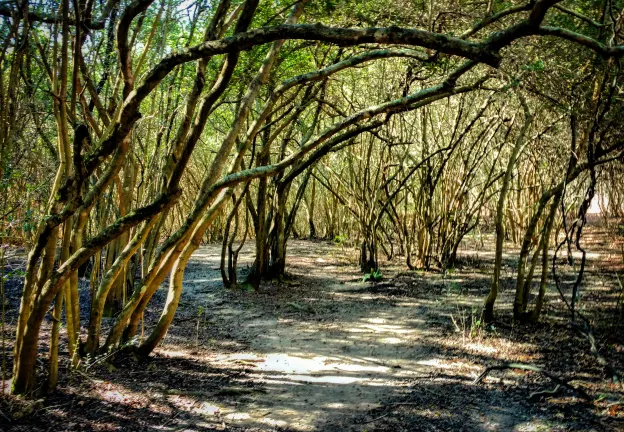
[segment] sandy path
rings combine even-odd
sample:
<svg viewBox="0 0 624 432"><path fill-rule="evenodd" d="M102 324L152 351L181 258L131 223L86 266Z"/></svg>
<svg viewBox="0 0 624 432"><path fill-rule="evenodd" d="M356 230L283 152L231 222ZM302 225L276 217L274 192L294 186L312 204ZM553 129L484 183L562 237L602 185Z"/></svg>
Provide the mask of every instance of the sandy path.
<svg viewBox="0 0 624 432"><path fill-rule="evenodd" d="M381 406L384 402L405 392L409 380L433 373L438 364L425 337L436 332L426 322L424 305L413 299L391 298L370 293L370 283L363 283L357 268L341 248L321 243L293 242L290 246L289 273L297 277L278 293L272 293L273 285L265 286L266 294L242 294L237 301L223 301L218 271L217 248L210 246L204 247L195 254L187 271L183 303L192 307L204 307L215 321L231 327L238 338L247 341L249 349L243 352L215 354L206 359L212 367L245 371L260 388L258 392L234 395L231 400L218 402L208 400L200 405L205 414L217 413L229 425L272 429L278 427L296 430L340 429L365 430L366 426L355 424L351 417ZM247 253L241 260L241 267L251 263ZM427 305L427 313L431 313L431 305Z"/></svg>
<svg viewBox="0 0 624 432"><path fill-rule="evenodd" d="M490 280L489 262L472 259L484 251L466 251L468 264L442 274L434 272L401 275L403 263L383 263L384 279L380 284L363 283L352 252L330 243L295 241L289 244L288 273L293 276L278 284L263 284L261 292L223 289L218 269L220 248L213 245L200 248L187 267L183 297L174 323L160 346L146 362L136 362L132 356L120 356L111 364L101 364L88 375L67 375L42 412L14 430L57 430L202 432L319 431L514 431L624 431L621 417L609 413L608 406L619 399L585 344L573 330L556 323L560 319L557 294L551 290L547 295L547 321L537 326L517 328L504 318L509 317L514 284L512 255L506 264L498 309L502 319L487 331L475 323ZM485 366L505 361L534 363L562 377L588 377L576 383L604 399L587 404L569 392L539 401L528 401L532 392L552 389L551 382L537 374L510 371L492 374L481 385L472 383ZM150 331L163 307L166 289L158 292L146 314L145 335ZM619 291L605 290L605 273L597 271L587 279L596 289L585 294L617 297ZM250 249L241 254L240 268L252 263ZM10 291L15 305L19 304L18 289Z"/></svg>
<svg viewBox="0 0 624 432"><path fill-rule="evenodd" d="M524 343L515 341L513 326L498 335L498 329L485 336L477 324L474 328L490 279L488 270L454 269L446 274L417 272L401 277L402 263L384 264L384 280L378 284L363 282L353 252L324 242L293 241L289 246L288 273L291 277L278 284L265 283L259 292L223 289L218 269L220 250L219 246L204 246L193 256L185 275L185 288L176 324L154 356L180 378L152 390L171 406L174 419L159 430L200 432L221 430L240 431L412 431L565 431L596 418L588 411L578 420L579 407L567 410L526 401L531 391L548 389L551 384L537 376L511 372L490 377L479 386L472 383L486 365L508 360L547 364L551 357L544 357L529 336ZM513 292L511 276L506 276L498 311L508 310ZM251 265L252 253L248 248L241 255L240 268ZM204 311L197 327L197 343L195 348L197 311ZM211 377L229 377L221 383ZM601 427L581 430L610 430Z"/></svg>

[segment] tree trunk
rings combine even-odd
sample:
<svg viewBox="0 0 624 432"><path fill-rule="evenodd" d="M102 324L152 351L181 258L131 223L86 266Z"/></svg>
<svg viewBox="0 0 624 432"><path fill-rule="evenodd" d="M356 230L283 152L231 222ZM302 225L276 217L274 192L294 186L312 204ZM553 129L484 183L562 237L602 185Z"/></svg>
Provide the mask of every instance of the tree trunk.
<svg viewBox="0 0 624 432"><path fill-rule="evenodd" d="M547 289L548 269L548 254L550 237L554 223L555 217L557 213L557 209L562 195L558 194L554 199L549 213L547 218L546 225L543 236L544 236L542 247L542 259L541 266L542 264L539 292L535 304L532 316L532 322L538 322L543 306L545 294Z"/></svg>
<svg viewBox="0 0 624 432"><path fill-rule="evenodd" d="M314 178L312 178L312 185L310 197L310 202L308 208L308 214L309 236L312 240L313 239L317 238L317 232L316 227L314 223L315 205L316 199L316 183Z"/></svg>
<svg viewBox="0 0 624 432"><path fill-rule="evenodd" d="M494 318L494 305L499 292L500 276L502 264L503 244L505 236L504 223L504 216L506 212L506 200L512 178L512 174L518 157L525 145L525 136L530 126L532 119L529 109L523 96L519 92L518 95L524 109L524 123L519 133L509 159L498 200L495 226L496 234L496 244L494 272L489 294L485 301L483 313L483 318L485 322L491 322Z"/></svg>

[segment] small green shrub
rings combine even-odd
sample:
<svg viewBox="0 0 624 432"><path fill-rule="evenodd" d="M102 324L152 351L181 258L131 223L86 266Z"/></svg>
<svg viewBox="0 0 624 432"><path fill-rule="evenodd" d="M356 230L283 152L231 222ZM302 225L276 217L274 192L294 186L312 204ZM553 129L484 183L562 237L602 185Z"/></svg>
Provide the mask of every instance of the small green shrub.
<svg viewBox="0 0 624 432"><path fill-rule="evenodd" d="M348 238L346 234L342 234L334 236L333 241L334 243L338 245L342 245Z"/></svg>
<svg viewBox="0 0 624 432"><path fill-rule="evenodd" d="M372 282L376 282L382 279L383 277L383 273L378 269L371 269L370 273L366 274L363 278L363 282L371 281Z"/></svg>

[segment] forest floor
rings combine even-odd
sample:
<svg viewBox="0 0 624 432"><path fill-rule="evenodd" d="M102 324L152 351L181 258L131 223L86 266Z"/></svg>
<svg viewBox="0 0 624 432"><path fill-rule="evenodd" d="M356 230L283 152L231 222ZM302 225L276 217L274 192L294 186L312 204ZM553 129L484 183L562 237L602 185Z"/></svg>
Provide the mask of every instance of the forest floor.
<svg viewBox="0 0 624 432"><path fill-rule="evenodd" d="M510 320L517 250L507 247L501 297L497 305L497 324L485 328L477 319L490 284L492 261L491 243L472 240L462 248L459 266L445 272L406 272L401 261L383 263L384 278L378 283L362 282L354 249L320 241L295 241L289 242L287 279L263 285L260 292L223 289L218 269L220 245L205 245L194 255L186 271L184 295L175 320L164 341L147 361L139 363L130 358L119 358L78 373L62 368L58 391L33 403L5 396L0 404L0 430L29 431L65 430L98 431L211 431L215 430L252 431L624 431L623 391L610 381L590 351L588 342L570 326L564 306L553 286L549 290L542 323L515 327ZM583 311L592 321L602 356L620 371L624 370L624 323L616 308L623 294L615 273L622 273L622 241L610 232L595 228L586 240L589 258L582 299ZM472 384L485 367L505 362L521 362L537 365L586 391L592 399L587 402L566 388L555 395L531 396L535 392L554 389L555 384L539 373L514 370L493 372L480 384ZM19 304L19 286L7 284L9 324ZM144 331L149 332L165 298L162 291L153 303ZM575 275L573 267L560 266L568 286ZM250 249L244 247L240 261L241 268L251 263Z"/></svg>

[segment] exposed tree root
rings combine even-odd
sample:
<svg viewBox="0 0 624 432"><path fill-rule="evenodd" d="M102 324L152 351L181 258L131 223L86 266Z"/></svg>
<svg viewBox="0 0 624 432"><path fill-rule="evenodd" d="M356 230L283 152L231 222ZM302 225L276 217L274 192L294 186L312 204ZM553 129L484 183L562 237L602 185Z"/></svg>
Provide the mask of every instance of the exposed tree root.
<svg viewBox="0 0 624 432"><path fill-rule="evenodd" d="M586 400L591 400L591 398L583 389L575 387L568 383L569 380L561 378L543 369L533 365L521 363L505 363L505 364L489 366L473 381L473 384L480 384L491 371L496 370L517 369L531 371L539 373L545 376L559 386L566 387Z"/></svg>

